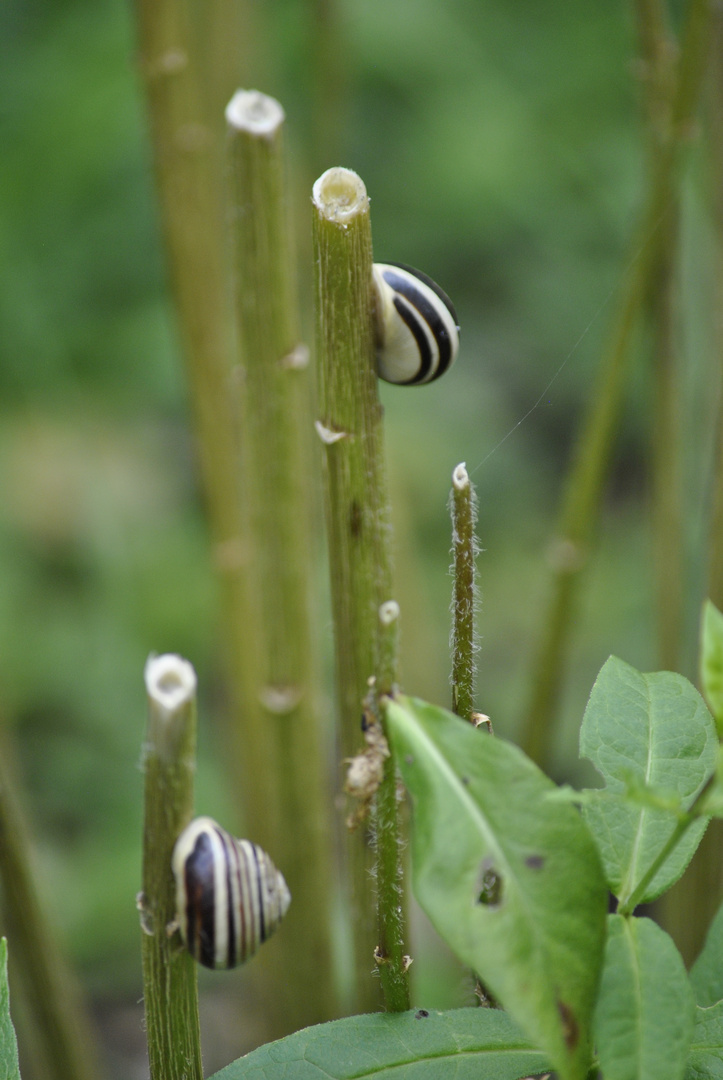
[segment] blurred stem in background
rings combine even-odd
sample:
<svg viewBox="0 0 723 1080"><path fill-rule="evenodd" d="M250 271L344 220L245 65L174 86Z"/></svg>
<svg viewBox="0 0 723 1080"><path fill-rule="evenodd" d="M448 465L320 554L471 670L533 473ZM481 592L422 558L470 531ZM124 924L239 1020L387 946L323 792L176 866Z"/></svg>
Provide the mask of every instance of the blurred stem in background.
<svg viewBox="0 0 723 1080"><path fill-rule="evenodd" d="M714 452L711 521L709 533L708 576L707 596L723 611L723 365L721 361L723 354L723 9L719 4L713 12L712 58L708 116L710 131L710 184L711 204L715 229L714 353L715 361L712 390L717 394L716 442Z"/></svg>
<svg viewBox="0 0 723 1080"><path fill-rule="evenodd" d="M716 4L712 18L710 77L707 86L706 128L709 168L708 189L710 210L714 226L713 351L709 387L710 395L715 395L716 409L710 478L710 517L708 539L706 594L719 608L723 608L723 365L721 361L723 354L723 8ZM723 891L723 868L721 864L721 851L723 847L723 821L713 818L686 874L660 901L661 919L676 941L688 964L698 955L707 929L719 905Z"/></svg>
<svg viewBox="0 0 723 1080"><path fill-rule="evenodd" d="M581 570L587 564L597 528L604 485L612 462L615 436L622 409L634 335L654 281L659 281L671 215L676 219L670 193L678 190L681 149L689 137L709 52L711 0L690 0L681 38L681 49L674 81L668 136L651 159L651 170L641 223L631 248L628 273L609 347L603 355L588 414L584 417L565 488L551 557L553 565L552 586L532 667L531 690L522 723L521 743L528 754L544 768L550 765L556 712L575 613L577 589ZM672 409L669 387L659 393L658 408ZM660 455L659 483L670 466ZM677 542L671 540L669 550L666 558L676 559ZM669 522L667 506L659 512Z"/></svg>
<svg viewBox="0 0 723 1080"><path fill-rule="evenodd" d="M151 1080L203 1080L196 970L191 954L180 946L178 933L168 934L168 927L176 921L176 888L171 866L174 843L193 816L196 757L196 678L193 666L179 656L170 654L149 658L144 671L149 710L146 740L143 747L144 790L143 867L142 890L137 902L140 915L145 1015Z"/></svg>
<svg viewBox="0 0 723 1080"><path fill-rule="evenodd" d="M678 358L677 277L679 262L680 184L672 168L666 168L670 139L683 134L675 131L673 115L676 67L676 49L664 0L637 0L635 5L640 46L644 112L647 124L648 166L650 177L660 176L661 200L666 209L655 238L645 304L648 323L652 381L651 450L651 526L655 572L659 666L667 671L679 669L683 622L683 515L681 501L681 459L680 384Z"/></svg>
<svg viewBox="0 0 723 1080"><path fill-rule="evenodd" d="M248 572L241 647L248 673L243 714L238 720L236 760L243 779L245 819L250 837L268 851L285 876L294 900L283 930L264 953L266 1012L275 1017L273 1035L280 1035L339 1015L332 963L332 913L331 830L329 810L327 725L321 725L320 690L311 595L316 563L310 512L314 501L311 468L312 411L309 378L309 349L301 343L290 252L283 150L283 109L274 99L254 91L238 91L227 108L231 227L234 249L235 293L239 346L239 385L244 503L244 549Z"/></svg>
<svg viewBox="0 0 723 1080"><path fill-rule="evenodd" d="M2 887L3 932L7 937L11 973L17 978L24 1006L19 1012L18 1034L25 1078L31 1076L26 1071L26 1053L33 1074L46 1080L96 1080L100 1075L92 1031L82 1006L77 986L62 956L52 927L39 896L31 861L30 835L15 789L13 759L6 732L0 734L0 880Z"/></svg>
<svg viewBox="0 0 723 1080"><path fill-rule="evenodd" d="M371 677L380 677L380 636L388 630L380 623L379 608L392 599L391 528L383 447L383 411L378 397L373 319L372 245L368 195L361 179L348 169L334 168L324 173L313 186L314 261L316 281L319 417L316 426L324 448L324 481L334 629L340 757L352 759L362 739L360 720ZM375 889L371 873L371 851L358 832L348 837L343 851L349 870L346 910L353 936L354 1012L371 1011L379 1006L378 989L370 974L375 954L373 918ZM392 811L384 825L388 835L376 841L399 864L398 816L394 759L386 758L381 802ZM375 883L380 905L388 884L392 898L399 893L400 879ZM396 667L387 654L383 664L388 673ZM395 947L385 949L401 962L402 951ZM400 987L406 986L406 972L397 972ZM396 932L401 943L404 928L401 918Z"/></svg>
<svg viewBox="0 0 723 1080"><path fill-rule="evenodd" d="M268 202L238 224L258 223L260 232L238 242L241 261L253 258L263 284L251 286L250 270L239 263L244 289L249 289L242 327L254 365L243 369L249 384L241 386L232 376L232 321L229 246L225 233L225 129L222 110L238 85L243 49L248 46L249 5L219 0L204 6L185 5L181 0L136 0L142 70L146 82L158 188L173 290L187 358L191 405L194 412L203 486L224 603L228 668L233 718L227 729L231 776L245 775L246 785L234 782L233 789L253 840L267 848L288 878L294 899L289 926L298 918L297 932L278 936L254 968L255 988L268 1027L259 1037L272 1038L336 1014L330 969L329 862L320 817L326 761L317 732L318 694L312 687L308 601L311 556L306 501L309 480L299 481L308 462L299 433L312 420L300 369L295 371L296 315L289 289L288 255L281 225L280 161L273 165L275 188ZM238 411L246 396L249 431L240 431ZM265 376L282 397L267 407ZM257 593L262 584L269 593L265 615ZM277 626L284 643L272 640L271 626ZM275 214L271 238L261 233ZM270 314L265 336L257 322ZM247 452L241 484L241 447ZM270 671L258 663L261 656L275 667ZM264 530L261 538L249 534L254 527ZM254 197L262 190L255 175ZM255 222L256 211L268 215Z"/></svg>

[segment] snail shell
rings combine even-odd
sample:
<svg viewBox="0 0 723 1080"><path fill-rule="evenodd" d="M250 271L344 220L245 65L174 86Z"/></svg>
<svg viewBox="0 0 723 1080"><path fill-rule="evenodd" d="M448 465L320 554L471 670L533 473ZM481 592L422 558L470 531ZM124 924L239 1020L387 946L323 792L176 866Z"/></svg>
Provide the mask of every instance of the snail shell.
<svg viewBox="0 0 723 1080"><path fill-rule="evenodd" d="M191 822L177 840L172 857L172 867L176 885L177 920L186 946L197 961L209 968L231 968L245 962L274 931L287 911L291 897L284 879L264 850L249 841L236 839L209 817L199 817Z"/></svg>
<svg viewBox="0 0 723 1080"><path fill-rule="evenodd" d="M373 268L377 338L377 371L380 378L392 383L404 385L419 385L430 382L444 374L454 362L459 349L459 329L455 310L448 296L427 275L404 264L388 263L375 263Z"/></svg>

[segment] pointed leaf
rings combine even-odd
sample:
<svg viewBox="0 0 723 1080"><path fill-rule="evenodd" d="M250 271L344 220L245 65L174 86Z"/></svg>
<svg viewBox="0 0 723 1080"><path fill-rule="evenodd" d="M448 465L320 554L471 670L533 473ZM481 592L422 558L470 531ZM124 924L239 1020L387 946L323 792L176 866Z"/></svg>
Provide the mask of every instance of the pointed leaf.
<svg viewBox="0 0 723 1080"><path fill-rule="evenodd" d="M606 782L608 794L624 795L632 775L642 785L678 794L687 810L715 767L718 741L713 720L697 690L682 676L667 672L644 674L613 656L603 666L594 685L583 719L580 740L580 755L589 758ZM598 844L609 886L624 905L677 826L676 816L664 809L656 809L623 800L601 798L583 805L583 814ZM651 901L679 879L695 851L708 823L706 817L694 822L650 883L641 901Z"/></svg>
<svg viewBox="0 0 723 1080"><path fill-rule="evenodd" d="M218 1072L209 1080L371 1080L394 1076L394 1080L506 1080L514 1080L547 1070L549 1066L544 1056L531 1046L519 1029L506 1014L498 1010L469 1008L443 1012L420 1010L398 1014L373 1014L353 1017L305 1029L286 1038L259 1048Z"/></svg>
<svg viewBox="0 0 723 1080"><path fill-rule="evenodd" d="M389 733L400 770L413 801L412 859L415 894L436 928L462 961L472 967L538 1046L545 1048L562 1080L584 1076L589 1062L589 1033L603 946L607 893L595 847L576 809L547 797L556 788L520 750L502 739L487 735L449 713L416 700L400 696L386 706Z"/></svg>
<svg viewBox="0 0 723 1080"><path fill-rule="evenodd" d="M705 1008L715 1004L723 999L723 905L722 903L711 924L702 950L692 967L690 973L690 979L697 1004Z"/></svg>
<svg viewBox="0 0 723 1080"><path fill-rule="evenodd" d="M694 1001L683 962L671 938L650 919L609 915L608 920L608 936L599 997L595 1015L595 1037L604 1080L682 1080L694 1026Z"/></svg>
<svg viewBox="0 0 723 1080"><path fill-rule="evenodd" d="M723 740L723 615L709 599L704 605L703 610L701 630L701 685L716 721L719 737Z"/></svg>
<svg viewBox="0 0 723 1080"><path fill-rule="evenodd" d="M0 1080L20 1080L17 1043L14 1029L10 1015L9 1004L9 994L7 974L7 940L3 937L0 941Z"/></svg>
<svg viewBox="0 0 723 1080"><path fill-rule="evenodd" d="M685 1073L685 1080L723 1080L723 1000L708 1008L696 1007L696 1022Z"/></svg>

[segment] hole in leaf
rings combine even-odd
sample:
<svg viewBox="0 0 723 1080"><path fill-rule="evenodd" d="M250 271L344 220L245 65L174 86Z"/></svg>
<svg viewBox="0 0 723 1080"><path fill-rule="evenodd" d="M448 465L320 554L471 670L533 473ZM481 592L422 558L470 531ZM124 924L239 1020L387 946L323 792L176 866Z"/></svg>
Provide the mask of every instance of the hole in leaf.
<svg viewBox="0 0 723 1080"><path fill-rule="evenodd" d="M491 859L487 858L482 861L480 876L478 880L476 904L491 907L496 907L501 903L503 879L494 866Z"/></svg>

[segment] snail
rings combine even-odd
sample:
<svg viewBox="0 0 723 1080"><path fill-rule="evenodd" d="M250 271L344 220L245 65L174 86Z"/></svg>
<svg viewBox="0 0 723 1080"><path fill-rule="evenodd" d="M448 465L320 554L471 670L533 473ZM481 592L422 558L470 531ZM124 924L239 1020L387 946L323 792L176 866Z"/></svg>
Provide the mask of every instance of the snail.
<svg viewBox="0 0 723 1080"><path fill-rule="evenodd" d="M197 961L209 968L231 968L245 962L274 931L287 911L291 897L284 879L264 850L249 841L236 839L209 817L199 817L191 822L177 839L172 856L172 868L176 884L177 922L188 951Z"/></svg>
<svg viewBox="0 0 723 1080"><path fill-rule="evenodd" d="M375 317L377 333L377 370L379 377L388 382L404 385L421 385L440 377L454 363L459 347L459 329L455 310L449 298L428 276L404 264L376 263L372 266L375 289Z"/></svg>

